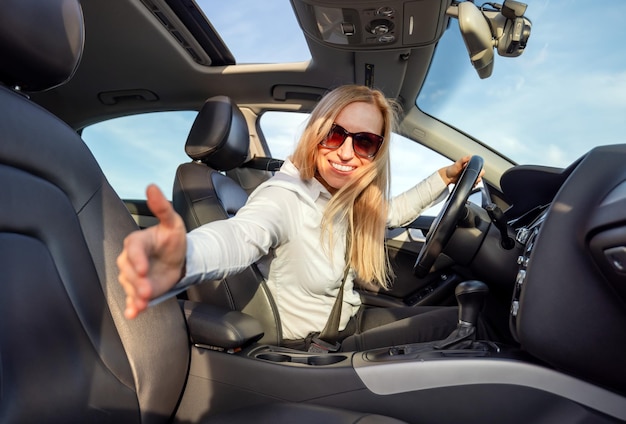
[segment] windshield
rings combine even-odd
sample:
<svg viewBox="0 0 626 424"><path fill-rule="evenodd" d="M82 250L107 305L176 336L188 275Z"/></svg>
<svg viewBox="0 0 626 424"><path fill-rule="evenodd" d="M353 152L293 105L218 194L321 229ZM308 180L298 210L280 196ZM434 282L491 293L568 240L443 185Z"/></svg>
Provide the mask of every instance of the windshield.
<svg viewBox="0 0 626 424"><path fill-rule="evenodd" d="M470 61L456 19L451 19L449 28L440 42L426 82L416 103L423 111L469 134L520 164L528 163L562 167L566 166L596 145L622 143L626 108L626 58L621 43L626 34L623 18L626 14L626 2L616 0L600 3L575 0L529 0L526 15L532 22L532 32L526 48L522 55L516 58L496 56L492 77L483 80L479 78Z"/></svg>

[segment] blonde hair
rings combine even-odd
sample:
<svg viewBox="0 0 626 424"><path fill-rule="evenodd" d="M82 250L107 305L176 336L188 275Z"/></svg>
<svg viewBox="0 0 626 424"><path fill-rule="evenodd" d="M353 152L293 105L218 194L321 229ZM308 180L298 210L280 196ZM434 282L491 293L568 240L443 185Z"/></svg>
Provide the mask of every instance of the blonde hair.
<svg viewBox="0 0 626 424"><path fill-rule="evenodd" d="M357 168L355 177L333 195L325 211L322 223L322 240L326 234L332 244L333 222L347 221L348 227L348 244L349 248L348 263L355 271L359 280L367 284L373 284L387 289L393 274L385 247L385 236L388 206L390 171L389 146L391 133L395 125L398 108L396 103L387 99L382 92L359 85L346 85L335 89L324 96L314 109L291 159L300 172L301 178L310 179L315 177L319 143L324 140L337 116L347 105L357 102L363 102L376 106L383 117L383 142L380 149L370 164Z"/></svg>

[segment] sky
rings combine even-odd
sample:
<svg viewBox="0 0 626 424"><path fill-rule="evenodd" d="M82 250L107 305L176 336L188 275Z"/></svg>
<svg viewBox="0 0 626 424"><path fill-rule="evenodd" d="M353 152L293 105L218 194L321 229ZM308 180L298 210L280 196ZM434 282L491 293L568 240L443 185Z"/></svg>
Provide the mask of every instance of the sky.
<svg viewBox="0 0 626 424"><path fill-rule="evenodd" d="M532 30L526 51L516 59L496 55L493 74L490 78L481 80L472 66L459 33L457 21L453 19L441 42L428 79L418 101L420 108L490 145L517 162L565 167L595 145L625 142L623 134L626 111L626 56L623 45L626 34L626 0L610 0L599 2L576 0L528 0L526 15L532 22ZM142 197L146 183L140 176L152 175L168 195L176 166L188 160L181 150L194 114L186 113L166 122L155 117L137 133L130 130L141 127L132 118L85 130L84 136L120 197ZM252 2L248 0L230 0L228 8L214 7L214 0L196 0L219 31L239 63L298 61L309 60L308 49L287 0ZM280 156L292 149L302 125L303 117L296 117L286 126L284 117L274 119L268 117L262 122ZM414 168L431 170L440 163L438 158L422 154L405 159ZM182 141L175 154L162 152L176 138ZM146 137L153 140L149 150L137 153ZM116 141L116 145L91 143L101 138ZM132 170L136 174L130 177L117 170ZM416 181L417 176L412 174L406 181Z"/></svg>
<svg viewBox="0 0 626 424"><path fill-rule="evenodd" d="M517 58L496 56L492 78L481 80L473 69L459 34L457 21L453 19L451 28L441 41L440 54L431 71L435 78L429 78L418 103L421 108L494 147L517 162L561 166L566 166L595 145L622 142L623 121L626 114L626 53L622 47L626 34L626 2L619 0L597 2L577 0L528 0L526 15L533 25L527 49ZM210 17L240 62L253 62L291 60L306 60L308 56L304 40L293 36L297 24L284 7L286 1L250 2L246 0L234 0L235 8L242 16L232 15L232 9L213 8ZM259 48L258 38L249 36L251 28L246 16L254 16L270 49ZM200 0L198 5L210 7L212 0Z"/></svg>
<svg viewBox="0 0 626 424"><path fill-rule="evenodd" d="M493 77L482 81L470 72L456 72L460 67L467 67L458 55L449 57L432 70L442 70L446 78L430 80L422 95L428 99L433 113L499 150L518 162L559 166L566 166L595 145L617 143L626 141L622 135L626 113L626 56L622 41L626 36L623 20L626 15L626 2L615 0L597 2L574 0L528 1L527 15L532 22L532 31L526 50L520 57L511 58L496 56ZM450 37L442 42L454 43L459 48L458 38Z"/></svg>

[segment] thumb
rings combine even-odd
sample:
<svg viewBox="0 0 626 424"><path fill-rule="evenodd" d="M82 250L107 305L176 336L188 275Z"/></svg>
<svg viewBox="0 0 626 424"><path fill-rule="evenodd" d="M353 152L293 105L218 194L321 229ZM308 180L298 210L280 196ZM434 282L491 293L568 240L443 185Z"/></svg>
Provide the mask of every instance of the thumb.
<svg viewBox="0 0 626 424"><path fill-rule="evenodd" d="M146 188L147 204L149 208L162 225L169 228L173 228L176 224L176 214L170 202L165 197L161 190L155 184L151 184Z"/></svg>

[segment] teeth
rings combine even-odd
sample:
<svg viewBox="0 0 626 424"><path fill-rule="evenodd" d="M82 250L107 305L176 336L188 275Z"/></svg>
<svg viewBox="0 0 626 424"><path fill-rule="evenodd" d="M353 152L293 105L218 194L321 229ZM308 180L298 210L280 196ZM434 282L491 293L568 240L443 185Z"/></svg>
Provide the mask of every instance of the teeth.
<svg viewBox="0 0 626 424"><path fill-rule="evenodd" d="M351 166L343 165L331 162L331 165L336 169L340 171L347 172L351 171L356 167Z"/></svg>

